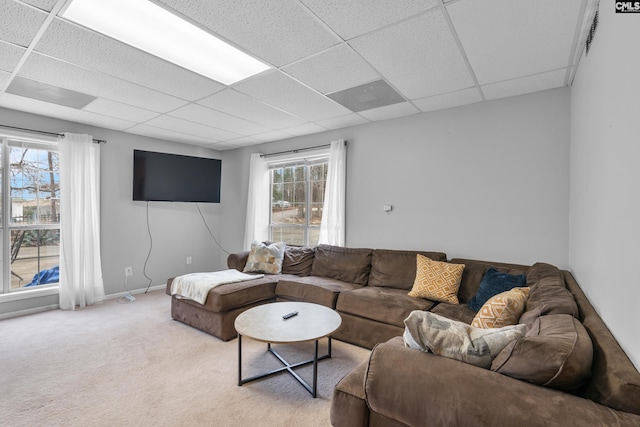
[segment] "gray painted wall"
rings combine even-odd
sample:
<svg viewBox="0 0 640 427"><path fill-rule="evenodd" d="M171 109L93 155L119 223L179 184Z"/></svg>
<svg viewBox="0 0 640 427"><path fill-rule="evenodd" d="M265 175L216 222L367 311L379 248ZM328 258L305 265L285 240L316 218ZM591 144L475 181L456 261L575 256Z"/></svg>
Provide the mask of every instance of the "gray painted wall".
<svg viewBox="0 0 640 427"><path fill-rule="evenodd" d="M638 337L637 305L640 298L640 277L638 273L640 254L640 200L638 196L640 177L640 141L637 122L640 115L640 87L637 82L640 71L640 58L635 51L630 50L626 41L640 39L640 26L637 19L630 19L625 15L615 13L612 7L601 8L598 30L588 56L583 57L571 90L571 170L570 267L581 286L636 367L640 368L640 341Z"/></svg>
<svg viewBox="0 0 640 427"><path fill-rule="evenodd" d="M338 138L348 139L347 170L347 246L401 249L443 250L451 257L465 257L527 264L542 260L566 268L568 264L569 165L569 90L565 88L437 112L416 115L236 150L223 152L223 195L225 202L221 219L224 245L232 251L242 250L246 205L249 157L252 152L268 153L323 144ZM392 214L386 214L382 209L385 204L393 205Z"/></svg>
<svg viewBox="0 0 640 427"><path fill-rule="evenodd" d="M148 212L153 247L145 270L151 281L144 276L143 268L149 252L150 242L147 226L147 203L132 201L132 177L133 149L139 149L214 158L222 158L218 151L155 139L4 109L0 109L1 124L45 131L87 133L109 142L101 147L101 247L103 275L106 295L124 294L124 266L132 266L134 274L128 281L127 287L131 290L139 290L166 283L167 278L188 272L217 270L222 267L220 251L209 234L195 204L186 203L150 202ZM57 295L34 299L4 302L0 296L0 317L4 314L57 304ZM220 204L199 204L207 224L215 234L220 232L220 218L224 202L223 198ZM186 265L186 256L192 256L193 264Z"/></svg>

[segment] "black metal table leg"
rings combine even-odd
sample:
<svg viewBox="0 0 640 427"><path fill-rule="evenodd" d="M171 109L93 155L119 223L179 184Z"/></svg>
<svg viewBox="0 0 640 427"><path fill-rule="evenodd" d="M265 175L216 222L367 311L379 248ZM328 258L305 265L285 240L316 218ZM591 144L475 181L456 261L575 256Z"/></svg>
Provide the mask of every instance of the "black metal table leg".
<svg viewBox="0 0 640 427"><path fill-rule="evenodd" d="M315 399L317 396L317 371L318 361L329 358L331 358L331 343L329 337L328 346L328 351L326 355L318 356L319 348L319 340L315 340L314 347L314 358L305 361L292 364L287 361L272 347L270 342L267 345L267 351L279 360L284 366L267 372L243 379L241 371L242 359L241 335L238 333L238 355L239 359L238 370L238 385L241 386L246 383L274 375L284 371L289 372ZM311 386L297 374L293 369L313 363L313 383Z"/></svg>

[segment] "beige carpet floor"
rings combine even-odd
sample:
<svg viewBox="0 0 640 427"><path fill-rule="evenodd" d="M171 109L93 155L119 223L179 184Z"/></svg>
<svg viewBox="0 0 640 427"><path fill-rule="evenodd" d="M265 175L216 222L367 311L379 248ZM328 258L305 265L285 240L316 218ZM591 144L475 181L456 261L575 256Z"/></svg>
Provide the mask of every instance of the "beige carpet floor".
<svg viewBox="0 0 640 427"><path fill-rule="evenodd" d="M170 299L162 290L136 296L136 302L125 304L115 299L74 312L58 310L0 321L0 426L329 426L329 410L333 387L340 378L368 356L368 350L333 340L333 358L319 362L318 395L316 400L289 375L285 373L237 387L238 340L225 342L175 321L170 318ZM267 351L265 344L243 339L243 376L249 376L280 365ZM313 343L277 347L291 361L306 360L313 352ZM305 380L311 381L312 369L307 367L297 370Z"/></svg>

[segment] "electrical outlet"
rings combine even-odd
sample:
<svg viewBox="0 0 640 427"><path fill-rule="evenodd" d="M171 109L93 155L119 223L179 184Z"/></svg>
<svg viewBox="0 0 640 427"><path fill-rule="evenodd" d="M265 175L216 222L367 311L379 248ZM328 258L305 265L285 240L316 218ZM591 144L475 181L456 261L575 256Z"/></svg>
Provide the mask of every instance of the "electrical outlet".
<svg viewBox="0 0 640 427"><path fill-rule="evenodd" d="M129 277L133 276L133 271L131 266L127 266L129 267L125 267L125 277Z"/></svg>
<svg viewBox="0 0 640 427"><path fill-rule="evenodd" d="M186 262L188 265L192 264L192 258L191 256L187 256L186 258Z"/></svg>

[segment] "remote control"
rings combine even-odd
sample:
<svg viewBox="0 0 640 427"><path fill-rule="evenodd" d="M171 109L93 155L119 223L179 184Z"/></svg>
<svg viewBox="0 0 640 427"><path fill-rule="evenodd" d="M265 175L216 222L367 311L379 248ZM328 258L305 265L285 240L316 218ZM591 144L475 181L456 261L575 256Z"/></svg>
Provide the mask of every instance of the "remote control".
<svg viewBox="0 0 640 427"><path fill-rule="evenodd" d="M298 313L296 310L295 312L293 312L286 314L282 316L284 320L286 320L299 314Z"/></svg>

